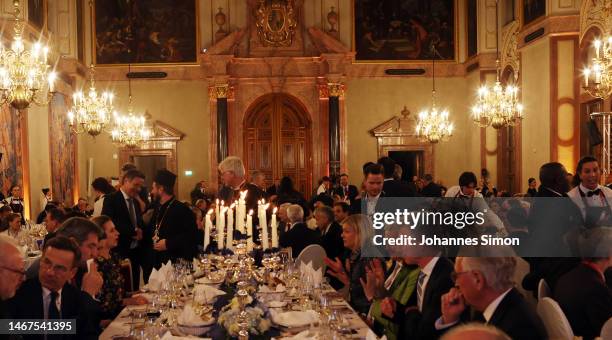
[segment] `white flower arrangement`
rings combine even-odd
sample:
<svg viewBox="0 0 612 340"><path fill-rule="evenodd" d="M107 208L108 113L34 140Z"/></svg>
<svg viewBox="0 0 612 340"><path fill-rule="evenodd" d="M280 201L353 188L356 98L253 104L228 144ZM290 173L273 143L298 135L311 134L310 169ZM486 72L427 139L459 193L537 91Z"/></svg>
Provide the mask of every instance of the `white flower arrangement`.
<svg viewBox="0 0 612 340"><path fill-rule="evenodd" d="M230 336L234 337L237 336L240 329L239 322L240 306L237 298L234 297L229 304L223 307L218 318L218 323L222 325L228 332ZM264 314L263 310L258 307L246 307L245 310L248 316L247 318L248 330L250 334L260 335L266 332L270 328L271 324L270 320L263 318ZM249 296L247 305L251 303L254 300Z"/></svg>

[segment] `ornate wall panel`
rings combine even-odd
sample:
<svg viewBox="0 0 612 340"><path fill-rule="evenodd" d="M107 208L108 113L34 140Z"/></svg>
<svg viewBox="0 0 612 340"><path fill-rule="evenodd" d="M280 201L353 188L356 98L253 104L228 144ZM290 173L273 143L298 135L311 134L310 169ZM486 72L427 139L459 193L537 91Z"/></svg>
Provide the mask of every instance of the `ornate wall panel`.
<svg viewBox="0 0 612 340"><path fill-rule="evenodd" d="M77 140L76 135L71 132L67 116L69 105L67 97L58 93L54 97L49 106L49 147L51 167L51 189L55 200L68 203L75 203L78 198L77 188L78 184L77 177Z"/></svg>

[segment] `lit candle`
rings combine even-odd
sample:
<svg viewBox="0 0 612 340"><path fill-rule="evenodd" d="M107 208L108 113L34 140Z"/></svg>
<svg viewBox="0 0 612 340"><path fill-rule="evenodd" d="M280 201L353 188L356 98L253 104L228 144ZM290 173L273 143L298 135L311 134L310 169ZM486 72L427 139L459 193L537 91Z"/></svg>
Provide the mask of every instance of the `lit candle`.
<svg viewBox="0 0 612 340"><path fill-rule="evenodd" d="M224 236L225 222L225 214L228 208L229 207L222 207L221 209L219 223L216 227L217 227L217 237L218 249L224 249L224 242L225 234Z"/></svg>
<svg viewBox="0 0 612 340"><path fill-rule="evenodd" d="M249 213L246 218L247 239L247 251L249 251L249 252L253 250L253 225L252 220L253 210L250 210Z"/></svg>
<svg viewBox="0 0 612 340"><path fill-rule="evenodd" d="M215 225L218 226L220 222L220 203L219 199L216 199L215 210L215 216L216 220L215 221Z"/></svg>
<svg viewBox="0 0 612 340"><path fill-rule="evenodd" d="M267 220L266 211L269 205L270 204L265 204L265 200L263 198L258 206L258 214L259 224L261 228L262 232L262 246L264 250L268 249L269 247L269 243L267 225Z"/></svg>
<svg viewBox="0 0 612 340"><path fill-rule="evenodd" d="M212 228L212 220L211 216L214 210L210 209L206 215L205 220L204 240L204 248L205 250L210 243L210 232Z"/></svg>
<svg viewBox="0 0 612 340"><path fill-rule="evenodd" d="M227 216L227 221L228 219L227 226L227 248L232 250L233 246L233 240L234 220L234 211L235 203L233 203L229 208Z"/></svg>
<svg viewBox="0 0 612 340"><path fill-rule="evenodd" d="M247 190L240 192L240 196L238 201L238 205L236 211L236 229L243 234L246 234L245 228L246 208L246 204L245 199L248 192Z"/></svg>
<svg viewBox="0 0 612 340"><path fill-rule="evenodd" d="M276 215L277 211L277 207L275 207L272 214L271 221L272 244L273 249L274 248L278 248L278 232L277 227L278 229L277 222L277 217Z"/></svg>

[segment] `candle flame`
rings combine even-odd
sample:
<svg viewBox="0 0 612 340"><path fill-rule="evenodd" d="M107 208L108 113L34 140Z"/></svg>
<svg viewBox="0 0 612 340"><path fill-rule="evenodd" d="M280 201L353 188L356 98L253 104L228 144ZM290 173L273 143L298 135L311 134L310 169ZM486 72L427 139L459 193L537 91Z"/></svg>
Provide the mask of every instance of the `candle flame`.
<svg viewBox="0 0 612 340"><path fill-rule="evenodd" d="M216 202L217 206L219 204L219 200L217 197Z"/></svg>
<svg viewBox="0 0 612 340"><path fill-rule="evenodd" d="M236 205L235 201L234 204L233 202L229 208L230 210L234 209L234 208Z"/></svg>
<svg viewBox="0 0 612 340"><path fill-rule="evenodd" d="M221 206L224 206L224 200L221 201Z"/></svg>
<svg viewBox="0 0 612 340"><path fill-rule="evenodd" d="M275 207L273 210L273 214L276 214L278 209L278 207Z"/></svg>
<svg viewBox="0 0 612 340"><path fill-rule="evenodd" d="M209 209L209 212L208 210L207 215L211 215L213 213L213 209Z"/></svg>
<svg viewBox="0 0 612 340"><path fill-rule="evenodd" d="M264 205L264 210L267 210L270 205L270 203L268 203Z"/></svg>
<svg viewBox="0 0 612 340"><path fill-rule="evenodd" d="M249 215L252 216L253 214L253 210L252 208L249 212Z"/></svg>
<svg viewBox="0 0 612 340"><path fill-rule="evenodd" d="M243 200L244 200L248 192L248 190L243 190L245 191L240 192L240 199Z"/></svg>

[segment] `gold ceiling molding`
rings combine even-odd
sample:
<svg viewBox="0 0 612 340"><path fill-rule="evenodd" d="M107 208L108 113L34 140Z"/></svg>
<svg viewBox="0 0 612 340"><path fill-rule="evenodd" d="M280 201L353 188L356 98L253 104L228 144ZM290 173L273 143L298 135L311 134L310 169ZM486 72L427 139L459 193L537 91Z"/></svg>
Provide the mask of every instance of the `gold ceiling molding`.
<svg viewBox="0 0 612 340"><path fill-rule="evenodd" d="M514 20L503 28L502 35L501 58L501 67L502 73L509 66L513 71L515 82L518 78L520 69L520 57L518 51L518 40L520 24L519 24L518 20Z"/></svg>
<svg viewBox="0 0 612 340"><path fill-rule="evenodd" d="M612 28L612 0L583 0L582 2L580 14L580 43L587 32L593 27L595 27L599 29L601 33L608 33Z"/></svg>

